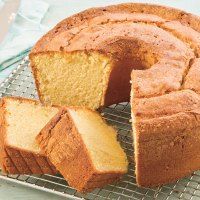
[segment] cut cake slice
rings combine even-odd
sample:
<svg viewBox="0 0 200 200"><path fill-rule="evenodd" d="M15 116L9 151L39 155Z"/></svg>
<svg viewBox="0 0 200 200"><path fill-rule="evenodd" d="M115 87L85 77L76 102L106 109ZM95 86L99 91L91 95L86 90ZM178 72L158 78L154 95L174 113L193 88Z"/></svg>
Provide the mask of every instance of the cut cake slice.
<svg viewBox="0 0 200 200"><path fill-rule="evenodd" d="M74 108L62 108L58 114L44 127L36 139L40 147L44 152L45 154L64 177L68 181L69 185L75 188L80 192L87 192L118 180L127 172L127 166L128 164L126 155L117 140L116 131L110 126L108 126L97 112L84 108Z"/></svg>
<svg viewBox="0 0 200 200"><path fill-rule="evenodd" d="M58 112L58 108L54 107L46 107L41 105L38 101L16 97L5 97L1 99L0 118L0 161L3 172L13 174L46 174L44 173L52 174L56 174L56 169L40 151L40 147L36 144L35 139L36 136L40 131L54 115Z"/></svg>

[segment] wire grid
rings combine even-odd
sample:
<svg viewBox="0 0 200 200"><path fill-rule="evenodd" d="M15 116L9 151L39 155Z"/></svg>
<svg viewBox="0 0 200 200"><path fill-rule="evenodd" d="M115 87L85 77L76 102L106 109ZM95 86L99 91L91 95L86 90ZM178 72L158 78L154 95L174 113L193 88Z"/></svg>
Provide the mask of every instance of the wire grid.
<svg viewBox="0 0 200 200"><path fill-rule="evenodd" d="M119 183L109 185L101 189L97 189L90 193L85 195L80 194L70 187L61 175L52 176L47 174L41 175L5 175L0 172L0 178L5 179L38 189L54 193L61 196L65 196L72 199L86 199L90 200L107 199L115 199L119 200L134 199L148 200L152 199L169 200L179 199L194 200L200 199L200 171L194 173L189 177L179 180L173 184L166 185L162 187L152 189L146 188L141 188L137 187L135 177L131 131L130 116L130 103L119 103L103 109L101 111L102 116L107 120L107 122L117 128L118 132L118 139L126 152L129 160L129 168L128 175L127 173ZM0 90L0 97L7 96L19 96L31 98L38 98L33 79L29 66L28 58L26 56L19 65L1 85Z"/></svg>

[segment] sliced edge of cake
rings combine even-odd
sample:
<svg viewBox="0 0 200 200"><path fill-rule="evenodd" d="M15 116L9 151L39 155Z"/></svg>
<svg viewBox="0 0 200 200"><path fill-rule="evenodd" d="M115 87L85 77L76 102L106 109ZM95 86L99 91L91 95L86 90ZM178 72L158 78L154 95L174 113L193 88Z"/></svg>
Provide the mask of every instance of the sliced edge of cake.
<svg viewBox="0 0 200 200"><path fill-rule="evenodd" d="M110 126L108 126L97 112L84 108L71 108L62 108L58 114L44 127L36 138L39 145L45 154L64 177L68 181L69 185L75 188L80 192L88 192L96 188L102 187L107 184L117 181L127 172L127 166L128 164L126 155L117 140L117 135L115 130Z"/></svg>
<svg viewBox="0 0 200 200"><path fill-rule="evenodd" d="M46 107L41 105L38 101L19 97L4 97L1 99L0 116L0 161L1 167L4 173L11 174L46 174L44 173L52 174L56 174L56 170L54 166L49 161L44 154L41 153L39 147L35 141L35 137L51 118L58 112L58 108L54 107Z"/></svg>

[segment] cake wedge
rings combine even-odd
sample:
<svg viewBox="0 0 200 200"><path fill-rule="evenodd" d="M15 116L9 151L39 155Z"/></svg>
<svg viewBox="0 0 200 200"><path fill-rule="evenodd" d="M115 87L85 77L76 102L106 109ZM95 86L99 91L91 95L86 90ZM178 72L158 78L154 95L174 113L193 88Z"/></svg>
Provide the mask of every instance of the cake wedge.
<svg viewBox="0 0 200 200"><path fill-rule="evenodd" d="M1 99L0 116L0 161L1 167L4 173L11 174L54 174L57 172L55 168L49 161L46 156L42 154L39 147L35 141L35 137L46 124L58 111L58 107L46 107L41 105L38 101L34 100L17 97L4 97Z"/></svg>
<svg viewBox="0 0 200 200"><path fill-rule="evenodd" d="M127 172L127 166L128 164L126 155L117 140L117 135L115 130L110 126L108 126L97 112L85 108L71 107L69 108L63 107L41 131L36 139L41 149L57 169L64 177L72 187L83 193L88 192L96 188L102 187L107 184L117 181Z"/></svg>

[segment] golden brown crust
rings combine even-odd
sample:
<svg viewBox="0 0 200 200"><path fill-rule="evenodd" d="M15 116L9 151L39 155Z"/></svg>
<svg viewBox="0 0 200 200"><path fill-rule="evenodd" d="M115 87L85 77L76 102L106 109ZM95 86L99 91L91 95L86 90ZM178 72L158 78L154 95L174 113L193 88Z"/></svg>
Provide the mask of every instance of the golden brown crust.
<svg viewBox="0 0 200 200"><path fill-rule="evenodd" d="M130 89L129 79L132 70L132 115L134 118L133 126L136 130L135 136L136 171L138 184L144 186L154 186L163 184L189 174L193 171L200 168L199 163L200 158L199 141L199 102L200 85L199 77L200 33L200 18L196 16L174 8L150 4L130 3L99 8L95 8L84 11L64 20L37 42L30 55L30 61L34 55L51 51L57 51L62 53L82 50L87 51L98 51L108 56L113 62L113 69L111 72L107 90L105 94L104 106L123 101L128 101ZM36 83L40 97L39 85L36 66L32 64L32 68L35 75ZM149 163L145 161L149 159Z"/></svg>
<svg viewBox="0 0 200 200"><path fill-rule="evenodd" d="M165 63L161 62L157 62L152 68L145 70L133 70L131 77L132 83L132 88L134 91L134 97L137 98L145 98L150 97L157 96L171 92L180 90L180 89L182 85L183 78L188 67L187 65L183 66L182 67L178 66L172 62Z"/></svg>
<svg viewBox="0 0 200 200"><path fill-rule="evenodd" d="M144 79L148 76L146 83L144 81L137 89L137 97L150 96L158 94L162 94L171 91L180 89L181 83L186 70L189 66L190 60L194 58L194 53L190 48L171 34L168 33L162 29L149 25L130 23L123 24L117 23L118 24L102 25L101 30L93 32L93 28L85 29L72 39L70 44L62 48L65 50L60 52L62 55L66 51L71 54L75 51L86 51L84 52L96 51L101 53L112 59L113 68L111 71L107 89L105 95L104 105L109 105L111 104L129 100L130 86L129 82L132 69L145 69L150 67L153 69L149 71L146 70L133 72L140 80L142 75ZM163 77L166 72L169 73L169 78L173 78L175 86L162 87L163 86L158 82L157 84L163 88L161 92L159 88L154 88L155 82L154 75L149 77L148 74L152 70L162 75L162 80L160 81L165 83L167 78ZM30 58L31 60L33 73L35 77L37 87L41 101L44 102L43 95L40 91L40 83L37 68L34 64L34 55L42 54L46 52L30 54ZM58 39L54 38L55 44L53 41L52 47L56 46L57 40ZM54 51L53 51L47 55L52 56ZM161 68L166 69L160 72ZM112 35L113 39L108 39ZM148 85L153 85L150 89ZM167 70L167 65L169 66ZM175 72L173 77L173 72Z"/></svg>
<svg viewBox="0 0 200 200"><path fill-rule="evenodd" d="M134 114L135 118L133 125L136 131L134 135L136 152L135 153L136 164L137 182L140 186L148 187L151 186L157 186L171 182L188 175L200 168L200 146L197 144L200 142L200 138L199 134L200 130L199 126L200 120L200 96L191 90L183 90L156 97L139 99L133 99L132 106L132 113Z"/></svg>
<svg viewBox="0 0 200 200"><path fill-rule="evenodd" d="M37 154L33 152L18 148L19 147L13 147L6 143L6 127L7 125L5 117L6 109L6 99L16 99L20 101L24 101L33 102L37 104L39 104L39 102L35 100L22 98L20 97L5 97L1 99L0 122L0 149L1 147L0 156L1 166L4 173L13 174L46 174L44 173L52 174L56 174L57 172L55 168L47 158L41 153Z"/></svg>
<svg viewBox="0 0 200 200"><path fill-rule="evenodd" d="M191 67L185 79L184 86L185 89L189 89L193 90L199 94L200 94L200 58L198 58L194 60L194 62Z"/></svg>
<svg viewBox="0 0 200 200"><path fill-rule="evenodd" d="M56 167L64 177L68 181L69 185L75 188L80 192L87 192L99 187L102 187L107 184L111 183L120 179L123 174L120 172L100 172L96 170L92 162L87 149L72 120L69 113L66 108L62 108L58 114L44 127L36 138L37 141L40 147L51 161Z"/></svg>
<svg viewBox="0 0 200 200"><path fill-rule="evenodd" d="M72 16L64 20L57 24L55 28L50 31L44 36L40 39L34 48L33 47L32 53L40 52L45 46L48 43L56 36L61 33L71 29L75 27L80 27L81 24L87 24L87 22L96 17L99 17L106 14L115 13L126 13L130 14L136 12L134 13L138 13L151 14L155 16L155 14L160 17L169 20L175 20L179 21L188 25L195 30L199 31L200 33L200 21L199 17L174 8L163 6L156 5L152 4L134 3L129 3L125 4L122 4L105 7L97 8L92 8L79 13ZM73 30L69 35L72 36L77 33L77 32L76 28L74 32ZM84 25L83 28L85 27Z"/></svg>
<svg viewBox="0 0 200 200"><path fill-rule="evenodd" d="M188 43L198 56L199 46L199 21L198 17L173 8L155 5L145 4L131 3L91 9L84 11L66 19L61 22L41 39L40 39L31 52L30 57L33 73L36 81L36 85L39 95L40 101L45 102L40 90L39 78L37 72L37 68L33 62L34 56L41 52L56 51L60 52L87 51L98 51L112 58L113 64L113 69L111 72L103 104L105 106L124 101L129 101L130 87L129 80L132 69L142 69L147 67L144 63L144 59L153 60L148 63L153 69L147 72L135 71L135 79L143 81L134 81L136 84L136 97L161 95L169 92L179 90L185 74L189 68L189 63L194 57L193 52L189 49L187 45L181 44L181 40ZM159 80L155 80L156 73L154 73L159 64L164 68L163 72L157 69L158 77L160 74ZM167 65L178 66L182 69L174 69L174 77L172 76L173 70L167 69ZM149 74L153 73L155 74L145 79ZM173 28L173 24L177 25L177 28ZM173 34L180 39L173 38ZM136 36L139 30L140 37ZM166 72L167 77L163 77ZM146 39L142 38L143 34ZM169 31L169 33L163 30Z"/></svg>
<svg viewBox="0 0 200 200"><path fill-rule="evenodd" d="M194 49L197 56L199 57L200 55L200 33L197 31L188 26L186 26L182 24L178 21L167 21L169 22L162 23L160 26L166 30L172 33L177 37L181 39L183 41L187 43Z"/></svg>
<svg viewBox="0 0 200 200"><path fill-rule="evenodd" d="M171 92L171 93L160 96L149 98L134 99L132 103L132 110L137 118L138 119L143 119L154 118L172 115L181 112L191 112L189 111L195 112L199 112L200 102L200 96L193 91L189 90L180 90L182 91Z"/></svg>
<svg viewBox="0 0 200 200"><path fill-rule="evenodd" d="M199 170L200 166L200 151L199 144L200 140L199 133L200 129L198 127L191 129L186 128L185 130L176 128L176 132L175 136L167 137L161 137L162 132L155 135L154 139L146 142L140 142L139 145L137 159L137 182L140 186L147 187L157 186L169 183L189 175L196 170ZM159 140L156 136L160 136ZM182 123L186 123L183 120Z"/></svg>
<svg viewBox="0 0 200 200"><path fill-rule="evenodd" d="M166 6L158 5L154 4L142 3L122 3L122 4L110 6L107 7L109 8L103 8L108 11L112 10L114 12L122 10L122 11L127 12L146 13L151 14L155 14L158 16L168 20L176 20L180 21L180 22L190 26L195 30L199 31L200 32L200 17L193 14L185 12L185 11L170 7Z"/></svg>
<svg viewBox="0 0 200 200"><path fill-rule="evenodd" d="M155 118L137 121L136 126L137 131L135 136L137 152L135 156L136 158L136 164L137 182L140 186L147 187L154 186L158 186L172 182L178 179L191 174L191 173L200 168L200 148L199 146L200 138L199 134L200 130L199 126L200 114L195 113L191 112L182 112L174 115Z"/></svg>

